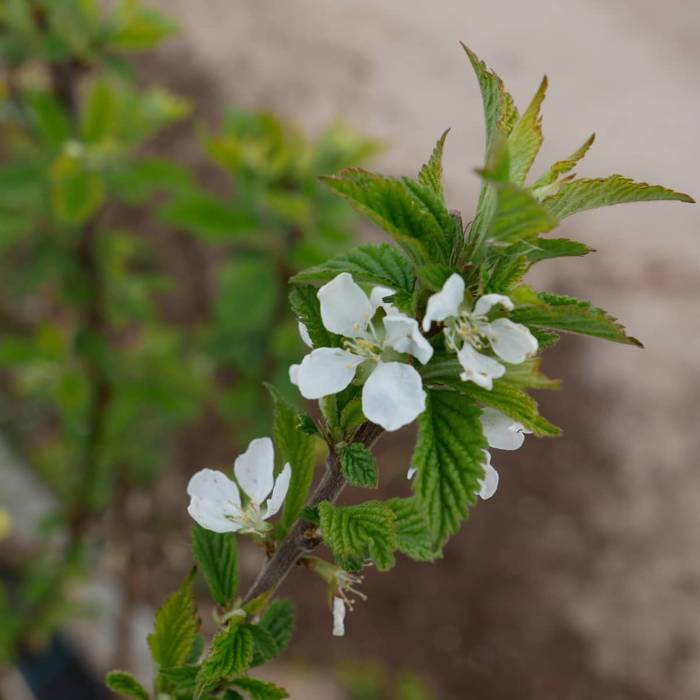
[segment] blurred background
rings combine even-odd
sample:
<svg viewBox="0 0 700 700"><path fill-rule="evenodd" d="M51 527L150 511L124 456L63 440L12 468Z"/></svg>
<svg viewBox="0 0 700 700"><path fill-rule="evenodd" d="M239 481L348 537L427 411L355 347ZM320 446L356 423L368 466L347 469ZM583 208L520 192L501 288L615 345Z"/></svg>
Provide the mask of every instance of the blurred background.
<svg viewBox="0 0 700 700"><path fill-rule="evenodd" d="M89 678L117 665L148 679L145 646L153 611L189 568L185 483L202 466L227 467L250 437L264 433L271 406L260 384L264 377L284 385L287 365L302 353L286 304L284 281L295 271L379 234L324 191L315 178L353 164L397 175L415 173L444 129L451 126L445 153L447 199L469 219L475 206L483 147L483 115L477 84L458 42L463 40L502 77L519 105L526 105L545 71L549 78L540 169L574 150L595 129L598 139L577 173L593 177L615 172L699 195L700 4L683 0L594 0L502 2L327 0L153 0L162 18L131 2L110 3L105 25L91 2L5 0L0 5L0 280L0 575L0 649L6 661L0 692L5 699L104 697ZM700 473L699 469L700 317L697 307L700 215L694 207L655 202L587 212L565 222L560 232L598 250L591 257L550 261L531 280L536 287L582 296L620 317L645 350L568 336L546 354L545 372L563 380L562 391L541 396L542 412L565 430L560 440L529 440L517 454L498 453L501 484L497 497L480 505L433 566L402 560L390 574L368 573L363 589L369 598L349 616L347 637L332 640L323 583L297 571L283 590L298 604L293 647L268 674L300 699L399 700L526 699L694 700L700 696ZM412 434L403 431L379 442L382 496L403 493ZM252 578L261 563L261 552L243 549L241 571Z"/></svg>

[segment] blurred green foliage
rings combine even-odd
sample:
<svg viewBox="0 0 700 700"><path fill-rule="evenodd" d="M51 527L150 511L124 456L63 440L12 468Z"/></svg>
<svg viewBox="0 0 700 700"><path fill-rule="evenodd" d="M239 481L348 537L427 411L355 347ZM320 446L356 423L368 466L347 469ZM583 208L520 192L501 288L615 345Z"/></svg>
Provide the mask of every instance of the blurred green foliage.
<svg viewBox="0 0 700 700"><path fill-rule="evenodd" d="M0 7L0 231L0 426L56 497L57 511L46 523L42 544L20 575L19 585L0 595L0 658L11 655L17 643L49 634L69 611L65 587L95 560L88 546L98 520L133 489L149 485L168 467L179 430L197 421L206 408L215 408L232 427L233 439L241 444L268 419L271 405L259 382L263 375L284 386L288 364L299 354L300 341L285 298L286 280L300 269L327 259L350 244L354 222L348 207L321 188L317 175L360 163L376 150L376 144L337 124L311 140L275 116L231 110L220 130L200 136L206 159L228 179L227 193L215 195L180 162L145 154L152 137L179 121L193 128L189 103L159 86L141 86L131 56L154 48L177 29L169 19L134 0L121 0L105 9L99 0L3 0ZM165 313L169 300L188 293L189 280L173 276L163 251L168 239L148 235L154 226L191 235L211 267L201 271L212 290L209 307L192 320Z"/></svg>

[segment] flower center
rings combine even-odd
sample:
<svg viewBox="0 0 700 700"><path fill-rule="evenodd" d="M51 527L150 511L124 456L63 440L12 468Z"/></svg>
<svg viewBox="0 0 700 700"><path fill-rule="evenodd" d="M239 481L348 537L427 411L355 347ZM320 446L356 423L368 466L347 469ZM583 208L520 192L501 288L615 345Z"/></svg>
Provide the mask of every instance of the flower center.
<svg viewBox="0 0 700 700"><path fill-rule="evenodd" d="M379 361L381 357L382 349L380 345L375 340L366 338L355 338L351 339L347 338L344 341L344 345L346 350L358 356L376 361Z"/></svg>
<svg viewBox="0 0 700 700"><path fill-rule="evenodd" d="M484 348L487 344L485 331L484 327L488 320L482 315L478 315L465 311L461 311L458 316L450 321L445 329L445 337L448 348L457 353L464 343L468 343L478 350Z"/></svg>

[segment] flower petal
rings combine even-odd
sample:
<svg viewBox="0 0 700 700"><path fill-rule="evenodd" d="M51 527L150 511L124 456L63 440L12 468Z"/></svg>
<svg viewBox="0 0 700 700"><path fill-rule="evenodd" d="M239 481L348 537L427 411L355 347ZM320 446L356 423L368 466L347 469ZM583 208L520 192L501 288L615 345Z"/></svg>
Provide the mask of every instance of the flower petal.
<svg viewBox="0 0 700 700"><path fill-rule="evenodd" d="M234 472L239 485L244 492L250 497L251 501L257 504L261 504L273 488L274 460L274 450L272 441L268 436L250 441L247 451L237 457L234 463Z"/></svg>
<svg viewBox="0 0 700 700"><path fill-rule="evenodd" d="M515 450L521 447L524 441L524 436L525 430L523 425L507 416L495 409L489 407L482 409L481 419L482 429L490 447L498 449L509 450Z"/></svg>
<svg viewBox="0 0 700 700"><path fill-rule="evenodd" d="M463 301L465 286L463 278L455 272L446 280L441 291L434 294L428 299L425 315L422 322L423 331L427 332L430 328L433 321L442 321L450 317L456 316Z"/></svg>
<svg viewBox="0 0 700 700"><path fill-rule="evenodd" d="M289 377L290 381L293 385L298 386L299 382L298 375L299 377L299 372L301 365L299 364L292 364L289 368Z"/></svg>
<svg viewBox="0 0 700 700"><path fill-rule="evenodd" d="M365 360L361 357L348 352L339 348L318 348L307 355L302 362L297 373L297 382L302 396L308 399L318 399L328 395L337 393L349 385L355 375L357 366Z"/></svg>
<svg viewBox="0 0 700 700"><path fill-rule="evenodd" d="M469 344L466 342L457 354L458 359L464 370L460 376L463 381L471 381L488 390L491 390L493 385L493 379L501 377L505 372L505 367L492 358L478 352Z"/></svg>
<svg viewBox="0 0 700 700"><path fill-rule="evenodd" d="M484 500L491 498L496 491L499 483L499 475L495 468L490 464L490 455L485 449L484 452L486 460L482 465L485 473L483 478L479 481L480 489L478 495Z"/></svg>
<svg viewBox="0 0 700 700"><path fill-rule="evenodd" d="M266 519L276 514L281 508L288 491L291 477L291 467L287 462L275 481L271 496L267 502L265 512L264 510L263 519Z"/></svg>
<svg viewBox="0 0 700 700"><path fill-rule="evenodd" d="M411 354L423 364L427 363L433 355L433 347L420 332L417 321L401 313L394 313L383 318L383 324L386 331L385 344L399 352Z"/></svg>
<svg viewBox="0 0 700 700"><path fill-rule="evenodd" d="M240 519L242 515L241 510L231 503L225 504L195 497L192 497L187 510L189 514L201 527L218 533L235 532L241 529L242 524Z"/></svg>
<svg viewBox="0 0 700 700"><path fill-rule="evenodd" d="M409 481L413 479L418 470L415 467L411 466L407 471L406 477Z"/></svg>
<svg viewBox="0 0 700 700"><path fill-rule="evenodd" d="M518 364L537 351L538 345L537 340L526 326L511 321L505 318L499 318L484 327L491 343L494 352L505 361L512 364Z"/></svg>
<svg viewBox="0 0 700 700"><path fill-rule="evenodd" d="M513 303L510 298L504 295L492 293L484 295L477 300L473 310L474 315L485 316L494 305L498 304L504 307L509 311L512 311L514 307Z"/></svg>
<svg viewBox="0 0 700 700"><path fill-rule="evenodd" d="M374 314L374 310L367 295L353 280L352 276L348 273L341 273L319 289L317 295L320 302L320 310L323 323L327 330L350 338L366 337L368 324Z"/></svg>
<svg viewBox="0 0 700 700"><path fill-rule="evenodd" d="M187 493L190 497L208 501L215 503L224 504L229 502L240 508L241 506L241 501L238 487L232 480L223 473L219 471L206 468L201 470L192 476L187 487Z"/></svg>
<svg viewBox="0 0 700 700"><path fill-rule="evenodd" d="M345 629L344 624L346 609L345 603L343 599L337 596L333 597L333 630L332 632L333 636L345 636Z"/></svg>
<svg viewBox="0 0 700 700"><path fill-rule="evenodd" d="M379 308L385 308L392 305L383 301L385 298L395 295L396 291L388 287L376 286L370 291L370 304L374 313Z"/></svg>
<svg viewBox="0 0 700 700"><path fill-rule="evenodd" d="M308 348L313 348L313 343L308 331L306 325L301 322L298 322L298 331L302 341Z"/></svg>
<svg viewBox="0 0 700 700"><path fill-rule="evenodd" d="M366 381L362 393L362 406L365 417L389 431L393 431L413 421L425 408L426 395L423 389L421 377L415 369L408 364L397 362L384 363L380 362Z"/></svg>

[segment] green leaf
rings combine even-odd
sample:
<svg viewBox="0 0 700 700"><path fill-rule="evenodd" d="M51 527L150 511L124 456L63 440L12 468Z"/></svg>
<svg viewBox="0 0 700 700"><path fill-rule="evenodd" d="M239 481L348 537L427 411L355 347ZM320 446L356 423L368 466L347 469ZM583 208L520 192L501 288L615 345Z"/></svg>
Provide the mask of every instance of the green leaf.
<svg viewBox="0 0 700 700"><path fill-rule="evenodd" d="M556 217L527 191L509 183L496 183L496 207L488 229L488 237L499 242L514 243L524 239L530 239L555 227L558 223Z"/></svg>
<svg viewBox="0 0 700 700"><path fill-rule="evenodd" d="M138 0L121 0L116 12L115 18L116 22L114 31L109 40L111 48L117 51L129 53L146 51L155 47L172 34L177 31L177 25L165 15L150 8L142 7Z"/></svg>
<svg viewBox="0 0 700 700"><path fill-rule="evenodd" d="M287 400L272 385L266 385L274 400L273 437L276 450L283 464L288 462L291 467L291 476L289 488L285 499L282 523L285 528L290 527L305 505L313 478L316 459L316 441L314 437L303 432L299 428L301 416Z"/></svg>
<svg viewBox="0 0 700 700"><path fill-rule="evenodd" d="M161 208L158 214L159 219L166 224L188 232L200 237L206 241L216 243L229 241L255 231L258 223L248 213L233 205L222 201L212 195L203 194L190 194L179 196Z"/></svg>
<svg viewBox="0 0 700 700"><path fill-rule="evenodd" d="M258 626L268 632L275 642L277 647L277 655L285 650L290 640L294 626L294 608L292 603L288 600L280 599L272 602L267 608L259 620Z"/></svg>
<svg viewBox="0 0 700 700"><path fill-rule="evenodd" d="M195 688L197 675L198 671L198 667L194 665L187 665L168 669L161 669L159 674L161 678L178 690L191 690Z"/></svg>
<svg viewBox="0 0 700 700"><path fill-rule="evenodd" d="M431 191L407 178L390 178L358 168L348 168L336 176L322 178L328 187L349 201L357 210L366 215L391 235L415 263L431 261L447 262L451 252L453 223L449 214L435 195ZM447 223L451 229L442 228Z"/></svg>
<svg viewBox="0 0 700 700"><path fill-rule="evenodd" d="M231 624L216 635L209 654L203 662L197 675L194 700L198 700L207 692L215 688L223 681L232 679L248 670L253 659L254 643L253 635L247 625Z"/></svg>
<svg viewBox="0 0 700 700"><path fill-rule="evenodd" d="M28 106L31 112L35 127L48 148L57 149L67 140L71 137L71 131L70 122L62 105L54 96L47 92L36 92L27 96Z"/></svg>
<svg viewBox="0 0 700 700"><path fill-rule="evenodd" d="M640 341L626 334L624 327L618 323L617 319L602 309L592 306L589 302L563 295L559 295L545 292L538 295L542 301L542 305L520 307L511 314L512 320L530 326L549 328L561 331L592 336L615 342L643 347Z"/></svg>
<svg viewBox="0 0 700 700"><path fill-rule="evenodd" d="M156 614L154 632L148 636L148 642L154 662L163 668L182 666L187 662L191 650L196 641L199 622L191 590L194 571L185 581L179 590L167 598Z"/></svg>
<svg viewBox="0 0 700 700"><path fill-rule="evenodd" d="M429 290L436 292L441 290L445 282L455 272L449 267L439 263L429 263L419 268L418 275L422 286Z"/></svg>
<svg viewBox="0 0 700 700"><path fill-rule="evenodd" d="M688 195L659 186L651 185L644 182L638 182L623 176L616 174L605 178L575 180L562 184L557 193L543 200L544 207L560 220L581 211L623 203L658 200L675 200L694 204L694 199Z"/></svg>
<svg viewBox="0 0 700 700"><path fill-rule="evenodd" d="M206 580L213 599L221 608L228 608L233 601L237 591L239 582L237 571L237 554L235 538L229 533L216 533L201 527L195 523L192 528L191 538L194 557Z"/></svg>
<svg viewBox="0 0 700 700"><path fill-rule="evenodd" d="M533 357L517 365L506 364L507 371L503 378L507 383L525 388L544 390L555 390L560 388L560 380L549 378L540 371L541 357Z"/></svg>
<svg viewBox="0 0 700 700"><path fill-rule="evenodd" d="M577 241L562 238L556 239L539 238L532 241L528 241L525 245L525 256L530 266L543 260L562 257L576 257L585 256L595 250L582 243Z"/></svg>
<svg viewBox="0 0 700 700"><path fill-rule="evenodd" d="M309 286L293 288L289 297L291 307L298 320L306 326L314 347L339 347L341 343L341 338L327 330L323 324L320 312L320 306L317 296L317 290Z"/></svg>
<svg viewBox="0 0 700 700"><path fill-rule="evenodd" d="M387 286L398 291L412 293L415 285L415 275L409 261L393 246L386 244L364 245L331 259L320 265L309 268L292 277L291 282L298 284L324 284L343 272L347 272L353 275L355 281Z"/></svg>
<svg viewBox="0 0 700 700"><path fill-rule="evenodd" d="M274 659L279 653L278 647L276 641L266 629L258 625L248 625L253 636L254 642L254 652L251 667L256 667Z"/></svg>
<svg viewBox="0 0 700 700"><path fill-rule="evenodd" d="M468 509L474 505L479 487L479 480L483 478L484 449L488 446L482 434L479 407L465 396L455 392L430 390L425 411L418 418L418 439L412 462L418 471L414 484L417 503L426 518L434 546L440 546L451 535L458 531L461 521L467 517Z"/></svg>
<svg viewBox="0 0 700 700"><path fill-rule="evenodd" d="M100 176L96 173L86 169L80 159L64 152L50 167L51 197L53 207L58 219L67 224L76 225L83 223L93 216L103 203L105 195L104 185Z"/></svg>
<svg viewBox="0 0 700 700"><path fill-rule="evenodd" d="M519 422L539 437L560 435L561 430L539 415L536 401L517 385L501 379L494 381L492 390L483 389L472 382L462 382L457 380L452 386L460 392L473 398L484 405L492 407Z"/></svg>
<svg viewBox="0 0 700 700"><path fill-rule="evenodd" d="M187 169L175 163L163 158L150 157L127 163L117 171L110 174L110 184L119 196L131 204L140 204L153 197L156 192L177 193L192 189L193 185L192 177Z"/></svg>
<svg viewBox="0 0 700 700"><path fill-rule="evenodd" d="M542 128L541 106L544 99L547 87L547 79L545 75L530 105L515 125L508 139L510 154L510 180L517 185L523 185L541 147L543 141Z"/></svg>
<svg viewBox="0 0 700 700"><path fill-rule="evenodd" d="M360 443L352 443L343 449L340 455L341 472L349 484L356 486L367 488L377 488L378 484L378 478L376 461L372 454L365 446Z"/></svg>
<svg viewBox="0 0 700 700"><path fill-rule="evenodd" d="M333 553L339 565L347 570L357 570L368 557L372 559L380 571L389 570L395 563L393 553L397 546L394 512L385 504L377 501L370 501L356 506L336 507L325 501L319 504L319 513L324 540Z"/></svg>
<svg viewBox="0 0 700 700"><path fill-rule="evenodd" d="M592 134L584 143L583 145L567 158L563 160L555 162L544 175L535 182L531 189L534 195L539 199L549 195L553 194L552 189L557 190L559 186L555 184L561 175L570 172L585 155L595 140L595 134Z"/></svg>
<svg viewBox="0 0 700 700"><path fill-rule="evenodd" d="M396 517L397 541L397 547L399 551L408 557L416 561L433 561L441 556L439 549L433 548L431 534L426 518L416 502L415 498L393 498L386 502Z"/></svg>
<svg viewBox="0 0 700 700"><path fill-rule="evenodd" d="M84 110L81 119L81 133L84 140L89 143L94 143L117 135L121 126L121 106L117 94L109 81L103 78L99 78L90 84L85 100Z"/></svg>
<svg viewBox="0 0 700 700"><path fill-rule="evenodd" d="M250 696L251 700L282 700L289 697L287 691L269 682L249 677L235 679L234 685L244 690Z"/></svg>
<svg viewBox="0 0 700 700"><path fill-rule="evenodd" d="M421 169L418 176L418 181L425 187L431 190L435 194L444 202L445 198L442 180L442 159L445 141L450 129L447 129L442 135L436 144L429 160Z"/></svg>
<svg viewBox="0 0 700 700"><path fill-rule="evenodd" d="M115 670L106 674L105 681L108 688L115 693L126 697L135 698L138 700L149 700L149 696L147 692L131 673L125 671Z"/></svg>

